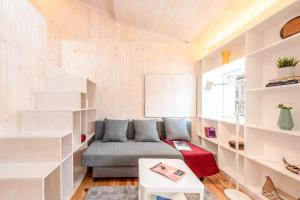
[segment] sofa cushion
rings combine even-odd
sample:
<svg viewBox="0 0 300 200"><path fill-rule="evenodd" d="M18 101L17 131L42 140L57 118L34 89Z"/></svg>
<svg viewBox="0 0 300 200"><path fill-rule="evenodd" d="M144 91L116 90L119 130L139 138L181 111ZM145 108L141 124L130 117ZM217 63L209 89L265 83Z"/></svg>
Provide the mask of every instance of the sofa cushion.
<svg viewBox="0 0 300 200"><path fill-rule="evenodd" d="M128 124L128 120L116 120L106 119L105 122L105 131L103 139L104 142L126 142L127 140L126 134L127 132Z"/></svg>
<svg viewBox="0 0 300 200"><path fill-rule="evenodd" d="M103 140L103 138L105 130L105 121L101 120L95 122L95 140ZM159 136L161 139L165 139L166 137L164 125L163 121L157 121L157 129ZM135 139L135 132L133 124L132 120L131 122L130 120L128 124L127 135L127 139ZM190 135L191 133L191 121L187 121L186 124L187 128L189 132Z"/></svg>
<svg viewBox="0 0 300 200"><path fill-rule="evenodd" d="M191 141L187 127L185 119L174 119L164 118L163 120L165 129L166 131L166 138L169 140L180 140Z"/></svg>
<svg viewBox="0 0 300 200"><path fill-rule="evenodd" d="M140 142L158 142L160 141L156 125L156 120L133 120L133 122L135 130L135 141Z"/></svg>
<svg viewBox="0 0 300 200"><path fill-rule="evenodd" d="M138 158L166 158L183 159L182 154L172 147L162 141L158 142L136 142L133 140L129 140L127 143L113 142L106 143L98 140L94 141L82 155L82 165L89 167L97 167L104 166L102 167L116 166L138 166Z"/></svg>

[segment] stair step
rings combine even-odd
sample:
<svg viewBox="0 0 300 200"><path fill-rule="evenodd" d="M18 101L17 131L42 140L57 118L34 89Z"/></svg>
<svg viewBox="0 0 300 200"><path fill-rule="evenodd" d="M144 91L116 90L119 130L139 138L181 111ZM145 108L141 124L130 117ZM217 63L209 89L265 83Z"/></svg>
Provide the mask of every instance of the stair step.
<svg viewBox="0 0 300 200"><path fill-rule="evenodd" d="M60 178L61 174L60 170L59 163L0 163L0 187L1 199L10 200L22 199L23 200L61 200L60 183Z"/></svg>
<svg viewBox="0 0 300 200"><path fill-rule="evenodd" d="M77 92L39 92L37 93L36 94L36 110L39 111L73 111L80 110L85 103L86 99L85 98L85 94Z"/></svg>
<svg viewBox="0 0 300 200"><path fill-rule="evenodd" d="M14 179L23 180L40 180L44 178L50 174L53 170L59 166L59 162L46 162L42 163L28 162L1 162L0 165L0 176L1 180L16 180Z"/></svg>
<svg viewBox="0 0 300 200"><path fill-rule="evenodd" d="M82 78L66 77L49 77L48 80L48 91L57 92L74 92L87 93L87 79Z"/></svg>
<svg viewBox="0 0 300 200"><path fill-rule="evenodd" d="M6 135L8 136L0 136L0 158L1 162L58 162L64 159L69 155L72 154L72 132L50 132L22 132Z"/></svg>
<svg viewBox="0 0 300 200"><path fill-rule="evenodd" d="M19 125L20 131L68 131L73 132L73 114L77 112L65 111L20 111L19 114Z"/></svg>

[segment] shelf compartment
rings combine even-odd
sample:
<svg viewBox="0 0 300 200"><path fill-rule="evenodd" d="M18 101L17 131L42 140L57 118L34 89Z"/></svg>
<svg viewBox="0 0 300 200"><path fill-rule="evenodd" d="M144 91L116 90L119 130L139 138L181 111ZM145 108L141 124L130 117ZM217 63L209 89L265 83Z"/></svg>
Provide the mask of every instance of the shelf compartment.
<svg viewBox="0 0 300 200"><path fill-rule="evenodd" d="M218 127L219 137L218 137L220 142L228 144L229 141L232 140L236 140L236 125L234 124L229 123L219 122ZM244 141L244 127L242 126L240 126L239 133L239 141Z"/></svg>
<svg viewBox="0 0 300 200"><path fill-rule="evenodd" d="M95 127L96 115L96 113L97 115L96 110L92 109L93 110L87 110L87 134L90 134L95 132Z"/></svg>
<svg viewBox="0 0 300 200"><path fill-rule="evenodd" d="M222 58L221 53L223 50L227 50L230 49L231 51L231 61L234 62L234 61L239 59L245 55L245 34L241 34L241 35L235 38L229 42L224 46L221 48L217 49L214 51L205 56L202 60L202 72L207 72L212 70L223 65L222 62Z"/></svg>
<svg viewBox="0 0 300 200"><path fill-rule="evenodd" d="M211 127L215 128L216 137L218 138L218 120L214 120L206 118L202 118L201 125L202 129L201 132L201 136L206 138L205 133L205 128L207 127Z"/></svg>
<svg viewBox="0 0 300 200"><path fill-rule="evenodd" d="M289 47L285 49L281 49L273 53L260 55L259 57L254 56L250 57L246 57L246 64L247 86L247 90L260 90L266 88L266 84L271 80L277 79L279 77L278 74L278 67L276 66L276 62L279 57L298 57L298 53L300 50L300 46L296 44L292 45L294 46L289 46ZM300 74L300 65L296 65L295 68L296 74Z"/></svg>
<svg viewBox="0 0 300 200"><path fill-rule="evenodd" d="M262 22L252 28L247 32L246 37L247 44L246 47L246 51L248 55L252 54L256 52L262 51L269 48L273 46L273 44L280 44L282 40L279 33L280 33L281 28L289 21L295 17L299 15L299 9L300 3L296 1L280 11L271 16ZM286 40L289 39L288 37Z"/></svg>
<svg viewBox="0 0 300 200"><path fill-rule="evenodd" d="M75 152L74 151L73 158L73 192L75 192L84 178L86 174L87 170L87 168L82 166L81 163L81 157L83 153L87 147L87 144L84 145L84 146L79 149Z"/></svg>
<svg viewBox="0 0 300 200"><path fill-rule="evenodd" d="M58 162L62 160L66 154L72 153L72 132L21 132L0 137L0 152L1 162Z"/></svg>
<svg viewBox="0 0 300 200"><path fill-rule="evenodd" d="M230 145L225 143L219 142L219 145L220 147L232 152L234 154L235 153L235 149L233 149L229 146ZM238 153L240 156L244 157L245 156L245 152L243 150L239 150Z"/></svg>
<svg viewBox="0 0 300 200"><path fill-rule="evenodd" d="M296 34L288 38L279 40L278 41L264 47L248 54L247 56L249 57L253 56L257 56L261 57L267 55L267 54L271 54L282 49L287 48L291 46L300 42L300 34Z"/></svg>
<svg viewBox="0 0 300 200"><path fill-rule="evenodd" d="M73 192L73 157L71 154L61 165L61 173L62 179L61 177L62 193L62 200L70 200L72 196Z"/></svg>
<svg viewBox="0 0 300 200"><path fill-rule="evenodd" d="M72 142L73 138L72 134L69 134L61 138L61 159L63 160L68 156L72 154L73 146Z"/></svg>
<svg viewBox="0 0 300 200"><path fill-rule="evenodd" d="M58 167L47 176L44 180L44 200L61 200L61 184L60 179L61 177L60 168Z"/></svg>
<svg viewBox="0 0 300 200"><path fill-rule="evenodd" d="M1 198L8 200L22 199L27 200L60 200L60 172L59 163L0 163L0 178ZM18 192L16 192L16 188L18 188ZM42 197L44 193L44 198Z"/></svg>
<svg viewBox="0 0 300 200"><path fill-rule="evenodd" d="M202 137L202 146L206 149L214 154L218 154L218 145L214 142L207 140L206 139Z"/></svg>
<svg viewBox="0 0 300 200"><path fill-rule="evenodd" d="M235 179L235 154L233 154L230 150L222 148L219 148L218 153L218 157L219 165L220 169L230 176L234 181ZM244 157L239 157L239 172L240 182L244 183Z"/></svg>
<svg viewBox="0 0 300 200"><path fill-rule="evenodd" d="M295 174L287 170L284 165L282 161L280 161L268 160L268 159L263 157L247 156L247 158L263 166L273 170L290 178L295 180L299 182L300 180L300 175Z"/></svg>
<svg viewBox="0 0 300 200"><path fill-rule="evenodd" d="M247 128L246 132L247 132L246 136L247 146L246 145L247 156L246 157L260 164L270 168L294 179L300 181L300 175L294 175L286 169L283 165L282 160L284 156L288 161L293 162L298 162L294 164L300 165L299 158L299 149L300 137L295 137L292 135L280 134L276 134L276 137L268 132L258 129Z"/></svg>
<svg viewBox="0 0 300 200"><path fill-rule="evenodd" d="M247 120L247 124L251 124L272 127L276 127L280 112L280 109L276 108L277 105L281 103L289 103L294 107L291 111L295 126L293 130L296 131L300 129L300 102L299 100L300 96L300 92L294 92L292 93L287 90L283 90L279 94L278 92L256 93L247 93L247 100L246 109L247 111L246 116Z"/></svg>
<svg viewBox="0 0 300 200"><path fill-rule="evenodd" d="M81 93L81 109L86 109L87 107L87 100L86 93Z"/></svg>
<svg viewBox="0 0 300 200"><path fill-rule="evenodd" d="M254 160L247 158L245 161L246 180L247 180L246 184L246 188L250 191L257 196L258 199L266 199L266 198L262 196L262 187L266 180L266 176L270 176L276 187L285 192L295 197L299 197L300 196L299 185L299 181L298 181L267 166L257 161L256 159Z"/></svg>
<svg viewBox="0 0 300 200"><path fill-rule="evenodd" d="M95 108L96 106L96 84L90 80L87 80L87 108Z"/></svg>
<svg viewBox="0 0 300 200"><path fill-rule="evenodd" d="M81 112L79 111L77 111L73 113L73 148L81 143Z"/></svg>

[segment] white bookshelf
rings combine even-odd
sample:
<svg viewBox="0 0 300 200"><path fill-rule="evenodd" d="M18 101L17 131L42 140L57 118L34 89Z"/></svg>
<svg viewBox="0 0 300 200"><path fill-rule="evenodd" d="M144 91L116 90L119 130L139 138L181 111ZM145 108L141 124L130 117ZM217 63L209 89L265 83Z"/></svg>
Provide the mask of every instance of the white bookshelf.
<svg viewBox="0 0 300 200"><path fill-rule="evenodd" d="M67 77L51 77L48 81L48 91L44 92L39 92L35 94L36 105L34 110L19 111L19 132L0 135L0 196L8 200L20 199L29 200L70 200L73 194L76 190L85 176L87 171L86 167L81 166L81 155L88 146L89 142L94 137L96 114L96 84L90 80L82 78ZM86 135L86 140L81 142L81 134Z"/></svg>
<svg viewBox="0 0 300 200"><path fill-rule="evenodd" d="M276 58L284 56L294 56L299 58L300 46L300 34L294 35L286 39L281 39L279 35L280 30L284 24L293 18L299 15L300 7L300 1L296 1L289 6L276 13L261 23L250 29L240 36L202 58L201 62L202 66L201 83L202 91L200 95L202 103L202 107L198 109L203 112L198 113L197 132L201 145L214 153L217 153L218 161L221 170L225 175L233 180L235 179L234 166L235 150L230 148L228 144L229 140L235 139L235 121L222 118L220 106L220 102L222 89L215 89L210 93L205 90L206 81L210 79L214 82L222 82L217 75L210 75L220 68L224 68L228 65L222 65L220 52L223 50L231 50L233 53L232 63L240 58L245 57L246 94L246 112L245 119L242 123L239 139L245 142L245 151L238 151L240 160L240 169L239 173L241 181L242 188L250 194L255 199L267 199L262 194L262 187L266 179L266 176L270 176L277 187L291 195L298 198L300 195L300 176L292 173L286 169L281 159L285 157L289 162L300 165L300 151L299 147L300 141L300 84L272 87L264 87L268 81L277 77ZM282 130L277 127L277 123L279 111L275 106L280 103L291 103L293 106L292 113L295 126L292 131ZM204 127L215 127L217 138L206 138L204 134ZM300 65L296 65L296 74L300 76Z"/></svg>

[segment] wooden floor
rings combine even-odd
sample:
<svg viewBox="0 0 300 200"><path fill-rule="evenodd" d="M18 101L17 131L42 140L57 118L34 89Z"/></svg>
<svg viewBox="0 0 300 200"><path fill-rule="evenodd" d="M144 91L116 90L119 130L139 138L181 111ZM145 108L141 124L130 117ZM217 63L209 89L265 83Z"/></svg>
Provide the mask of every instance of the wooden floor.
<svg viewBox="0 0 300 200"><path fill-rule="evenodd" d="M91 172L88 172L86 176L83 181L74 195L73 194L72 200L84 200L85 195L89 187L94 186L112 186L131 185L137 185L138 183L137 178L111 178L99 179L99 180L95 182L91 176ZM213 193L218 200L228 200L225 196L223 190L224 192L224 188L223 186L220 182L219 180L224 180L224 178L220 175L216 175L205 179L204 184L209 191Z"/></svg>

